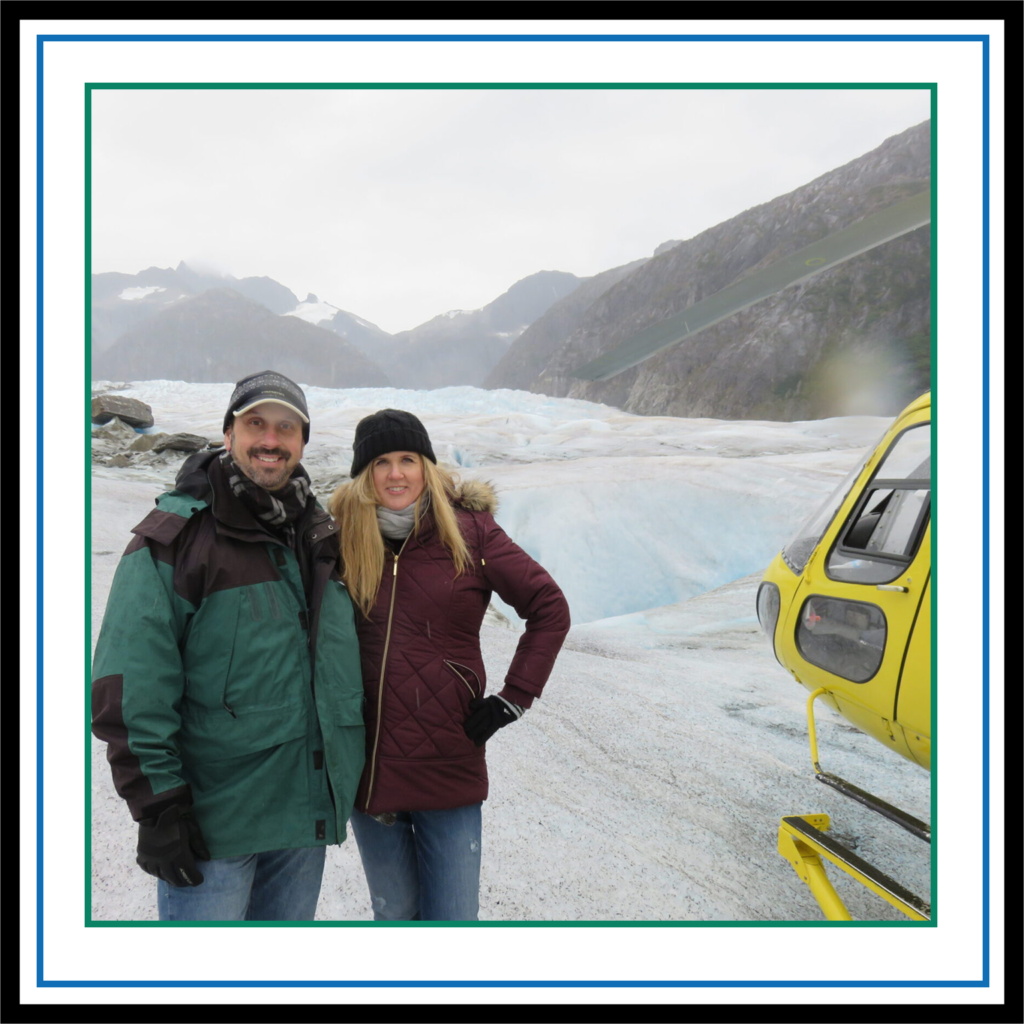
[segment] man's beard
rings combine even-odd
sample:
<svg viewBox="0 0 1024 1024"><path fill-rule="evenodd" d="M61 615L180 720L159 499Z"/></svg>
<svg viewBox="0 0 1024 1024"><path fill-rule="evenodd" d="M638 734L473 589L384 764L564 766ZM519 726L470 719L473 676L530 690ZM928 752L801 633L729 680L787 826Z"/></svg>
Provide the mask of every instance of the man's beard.
<svg viewBox="0 0 1024 1024"><path fill-rule="evenodd" d="M295 466L288 464L292 454L281 448L268 449L256 445L246 452L247 463L236 463L247 477L259 486L269 490L276 490L283 486L290 477ZM257 459L261 456L278 456L284 461L274 464L264 464Z"/></svg>

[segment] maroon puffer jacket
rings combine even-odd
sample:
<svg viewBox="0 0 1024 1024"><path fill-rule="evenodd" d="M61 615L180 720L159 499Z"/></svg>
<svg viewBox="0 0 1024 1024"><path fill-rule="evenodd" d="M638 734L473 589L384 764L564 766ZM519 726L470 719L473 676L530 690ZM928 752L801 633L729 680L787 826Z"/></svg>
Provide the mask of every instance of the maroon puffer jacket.
<svg viewBox="0 0 1024 1024"><path fill-rule="evenodd" d="M489 485L463 480L456 505L458 519L473 562L471 569L456 578L450 557L431 521L425 519L417 536L410 535L397 558L388 550L379 593L368 618L356 613L364 683L367 760L356 798L356 808L369 814L454 808L486 799L488 786L483 747L477 748L462 730L471 698L484 695L486 676L479 645L479 630L493 590L527 621L500 695L526 708L540 695L570 625L568 606L559 587L545 570L509 538L492 517L497 502Z"/></svg>

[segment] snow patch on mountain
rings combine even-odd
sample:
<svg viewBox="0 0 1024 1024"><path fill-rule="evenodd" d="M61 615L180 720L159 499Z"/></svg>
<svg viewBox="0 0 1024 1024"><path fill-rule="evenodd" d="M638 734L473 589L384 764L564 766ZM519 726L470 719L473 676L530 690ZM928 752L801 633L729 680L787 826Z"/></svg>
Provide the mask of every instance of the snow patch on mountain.
<svg viewBox="0 0 1024 1024"><path fill-rule="evenodd" d="M313 324L317 324L324 320L329 320L337 313L339 308L325 301L301 302L293 309L282 315L297 317Z"/></svg>
<svg viewBox="0 0 1024 1024"><path fill-rule="evenodd" d="M120 292L118 298L127 301L132 301L141 299L151 294L162 292L166 290L164 287L156 286L137 286L126 288Z"/></svg>

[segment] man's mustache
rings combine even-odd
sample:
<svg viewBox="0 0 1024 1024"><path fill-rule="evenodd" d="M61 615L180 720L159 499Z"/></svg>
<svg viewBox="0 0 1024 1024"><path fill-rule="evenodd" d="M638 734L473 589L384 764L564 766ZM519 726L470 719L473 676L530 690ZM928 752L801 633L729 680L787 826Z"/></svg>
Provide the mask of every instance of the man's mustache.
<svg viewBox="0 0 1024 1024"><path fill-rule="evenodd" d="M248 456L251 458L259 455L278 456L288 459L289 454L286 450L279 448L270 449L266 448L257 448L255 447L248 450Z"/></svg>

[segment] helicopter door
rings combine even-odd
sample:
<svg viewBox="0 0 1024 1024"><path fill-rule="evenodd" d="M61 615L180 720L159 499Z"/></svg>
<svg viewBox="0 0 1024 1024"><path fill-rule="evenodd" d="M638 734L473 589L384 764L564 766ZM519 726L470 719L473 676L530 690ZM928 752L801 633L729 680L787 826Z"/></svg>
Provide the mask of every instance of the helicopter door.
<svg viewBox="0 0 1024 1024"><path fill-rule="evenodd" d="M931 628L930 579L925 586L897 690L896 718L902 728L908 745L918 763L930 770L931 764Z"/></svg>
<svg viewBox="0 0 1024 1024"><path fill-rule="evenodd" d="M930 412L922 408L909 426L904 422L872 476L856 498L845 522L833 524L806 570L796 605L799 609L795 630L796 646L807 667L800 677L827 688L842 713L859 727L911 759L917 761L897 720L897 693L911 637L928 583L930 568L930 422L920 420ZM927 658L923 663L925 677L931 678ZM915 728L914 735L927 738L928 733Z"/></svg>

